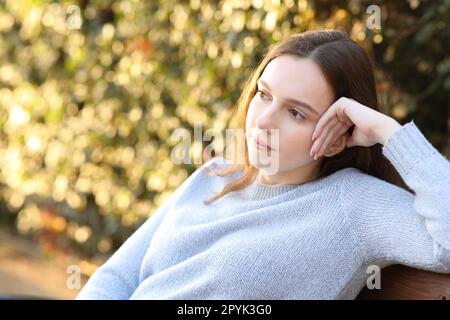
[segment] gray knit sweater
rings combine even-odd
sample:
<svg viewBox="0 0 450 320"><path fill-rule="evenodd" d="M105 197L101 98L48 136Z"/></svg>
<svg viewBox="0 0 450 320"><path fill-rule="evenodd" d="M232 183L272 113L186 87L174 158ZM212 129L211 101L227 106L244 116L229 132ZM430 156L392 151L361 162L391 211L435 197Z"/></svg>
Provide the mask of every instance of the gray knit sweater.
<svg viewBox="0 0 450 320"><path fill-rule="evenodd" d="M323 178L297 185L264 185L255 179L252 185L240 191L229 193L209 206L202 203L238 175L223 177L205 174L209 167L230 163L225 158L215 158L207 162L191 175L109 259L93 274L76 299L354 299L365 285L369 275L367 266L376 265L381 269L392 264L401 264L421 269L450 274L450 163L426 139L412 120L394 133L383 147L383 153L392 163L415 195L352 167L346 168Z"/></svg>

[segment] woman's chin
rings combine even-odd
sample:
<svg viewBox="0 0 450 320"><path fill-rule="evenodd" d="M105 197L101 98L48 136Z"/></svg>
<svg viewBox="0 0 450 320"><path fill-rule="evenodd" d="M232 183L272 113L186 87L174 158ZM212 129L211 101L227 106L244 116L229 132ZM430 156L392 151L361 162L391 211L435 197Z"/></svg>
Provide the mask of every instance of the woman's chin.
<svg viewBox="0 0 450 320"><path fill-rule="evenodd" d="M278 159L274 159L270 157L266 152L265 156L260 153L253 152L249 152L249 161L251 165L260 170L268 170L271 172L277 172L279 168L279 163Z"/></svg>

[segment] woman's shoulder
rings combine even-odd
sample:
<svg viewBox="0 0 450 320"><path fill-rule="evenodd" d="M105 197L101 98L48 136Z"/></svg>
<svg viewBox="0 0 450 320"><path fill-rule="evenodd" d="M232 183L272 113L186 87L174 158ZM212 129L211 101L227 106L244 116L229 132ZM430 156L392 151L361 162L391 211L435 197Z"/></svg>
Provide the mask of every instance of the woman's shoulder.
<svg viewBox="0 0 450 320"><path fill-rule="evenodd" d="M218 156L220 155L213 157L206 161L204 164L205 167L214 167L221 166L226 165L224 166L231 165L232 163L232 161L222 156Z"/></svg>
<svg viewBox="0 0 450 320"><path fill-rule="evenodd" d="M213 171L214 172L220 171L235 165L236 164L232 161L223 157L224 156L215 156L204 163L204 164L201 168L206 171L209 172Z"/></svg>
<svg viewBox="0 0 450 320"><path fill-rule="evenodd" d="M387 181L368 173L367 173L360 169L353 167L348 167L338 171L338 175L342 176L342 180L349 184L354 185L359 185L363 187L371 187L392 188L396 188L403 189Z"/></svg>
<svg viewBox="0 0 450 320"><path fill-rule="evenodd" d="M210 181L211 179L215 179L221 176L216 173L223 171L222 170L233 164L231 161L221 156L217 156L207 160L194 171L189 178L191 180L202 180L201 183L205 182L204 180Z"/></svg>
<svg viewBox="0 0 450 320"><path fill-rule="evenodd" d="M367 202L374 203L381 203L387 201L397 201L403 203L408 203L413 199L414 195L401 187L375 176L353 167L340 170L340 175L342 176L341 183L341 190L342 198L348 202L354 203L360 205Z"/></svg>

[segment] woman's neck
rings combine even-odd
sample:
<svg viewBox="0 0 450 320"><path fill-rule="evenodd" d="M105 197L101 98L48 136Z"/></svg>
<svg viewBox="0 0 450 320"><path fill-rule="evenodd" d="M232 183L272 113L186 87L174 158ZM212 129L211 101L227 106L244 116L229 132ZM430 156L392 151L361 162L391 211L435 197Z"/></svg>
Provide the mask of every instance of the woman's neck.
<svg viewBox="0 0 450 320"><path fill-rule="evenodd" d="M291 170L287 171L283 171L276 174L266 175L261 169L257 173L257 179L260 184L270 185L291 184L302 184L306 182L315 180L319 175L320 166L315 163L313 167L309 166L304 166Z"/></svg>

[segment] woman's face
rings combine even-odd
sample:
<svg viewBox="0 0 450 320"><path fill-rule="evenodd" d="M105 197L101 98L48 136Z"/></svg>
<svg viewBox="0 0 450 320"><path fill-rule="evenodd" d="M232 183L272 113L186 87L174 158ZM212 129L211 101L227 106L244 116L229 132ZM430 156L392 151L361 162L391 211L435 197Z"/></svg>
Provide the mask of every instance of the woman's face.
<svg viewBox="0 0 450 320"><path fill-rule="evenodd" d="M312 146L312 134L316 124L322 115L333 102L334 97L331 89L317 64L309 58L302 58L289 55L283 55L271 60L258 80L257 91L249 106L246 121L246 136L249 158L252 165L258 168L261 182L270 184L283 183L302 183L305 178L310 178L318 168L318 164L309 153ZM273 160L273 152L277 152L278 161L276 174L264 174L267 161L261 161L263 155L267 155ZM260 147L252 141L254 136L258 137L261 141L273 148ZM278 132L278 140L275 133ZM279 129L274 131L270 129Z"/></svg>

